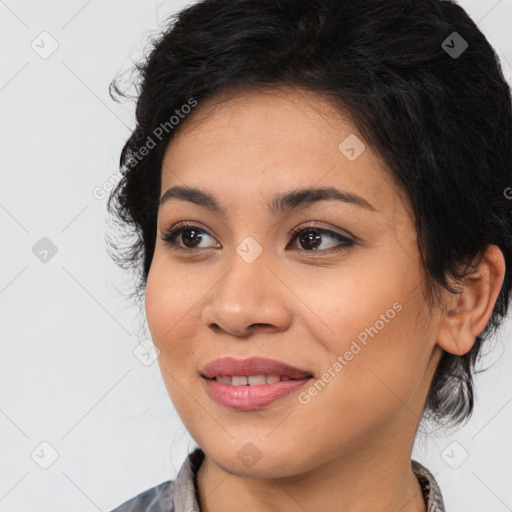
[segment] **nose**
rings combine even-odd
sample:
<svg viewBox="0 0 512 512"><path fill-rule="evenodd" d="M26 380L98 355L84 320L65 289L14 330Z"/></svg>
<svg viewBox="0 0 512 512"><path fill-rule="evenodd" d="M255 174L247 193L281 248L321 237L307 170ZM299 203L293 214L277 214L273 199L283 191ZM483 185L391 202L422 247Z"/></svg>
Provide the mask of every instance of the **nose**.
<svg viewBox="0 0 512 512"><path fill-rule="evenodd" d="M217 285L213 288L210 299L203 312L202 319L206 326L218 333L224 332L236 337L245 338L256 332L263 332L267 333L283 331L288 328L292 317L292 299L293 295L290 290L283 282L285 276L279 276L277 271L270 267L268 259L262 254L254 261L249 263L236 254L231 260L231 265L219 279Z"/></svg>

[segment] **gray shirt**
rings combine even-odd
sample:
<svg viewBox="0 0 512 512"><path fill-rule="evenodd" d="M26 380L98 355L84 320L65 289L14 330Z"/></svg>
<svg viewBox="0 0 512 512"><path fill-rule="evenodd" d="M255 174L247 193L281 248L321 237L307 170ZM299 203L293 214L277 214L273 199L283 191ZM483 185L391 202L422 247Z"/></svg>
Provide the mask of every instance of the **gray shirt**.
<svg viewBox="0 0 512 512"><path fill-rule="evenodd" d="M162 483L141 493L110 512L200 512L198 501L197 478L197 472L204 458L204 453L200 448L196 448L186 459L179 471L175 480L170 480ZM411 463L413 471L419 482L426 504L427 512L446 512L441 492L435 479L429 470L413 459Z"/></svg>

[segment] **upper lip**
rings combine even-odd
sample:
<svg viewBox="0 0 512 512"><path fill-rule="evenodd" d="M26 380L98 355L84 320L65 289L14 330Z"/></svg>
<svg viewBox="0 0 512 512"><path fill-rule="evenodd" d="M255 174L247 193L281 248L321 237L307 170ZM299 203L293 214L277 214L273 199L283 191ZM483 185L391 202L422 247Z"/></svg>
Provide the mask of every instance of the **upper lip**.
<svg viewBox="0 0 512 512"><path fill-rule="evenodd" d="M202 375L207 378L213 378L219 375L232 376L269 375L289 376L290 378L299 379L312 376L306 371L276 360L259 357L253 357L245 359L237 359L233 357L224 357L212 361L205 366L201 371Z"/></svg>

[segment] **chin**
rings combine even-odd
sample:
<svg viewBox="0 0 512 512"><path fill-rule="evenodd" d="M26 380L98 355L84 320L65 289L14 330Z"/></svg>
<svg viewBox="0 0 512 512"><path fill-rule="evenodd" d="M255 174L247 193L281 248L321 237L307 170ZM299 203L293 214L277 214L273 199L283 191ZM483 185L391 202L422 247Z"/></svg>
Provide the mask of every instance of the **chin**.
<svg viewBox="0 0 512 512"><path fill-rule="evenodd" d="M268 446L259 451L249 440L240 447L240 443L235 447L221 448L217 454L218 445L213 451L209 451L210 460L225 472L235 476L255 478L284 477L292 476L301 471L297 468L290 467L291 462L297 462L295 458L291 456L293 448L277 453L273 447ZM264 455L267 451L269 455Z"/></svg>
<svg viewBox="0 0 512 512"><path fill-rule="evenodd" d="M265 479L271 477L277 477L290 476L286 471L285 467L277 461L272 462L260 460L254 466L248 467L236 458L228 460L214 461L223 471L232 475L247 478L258 478Z"/></svg>

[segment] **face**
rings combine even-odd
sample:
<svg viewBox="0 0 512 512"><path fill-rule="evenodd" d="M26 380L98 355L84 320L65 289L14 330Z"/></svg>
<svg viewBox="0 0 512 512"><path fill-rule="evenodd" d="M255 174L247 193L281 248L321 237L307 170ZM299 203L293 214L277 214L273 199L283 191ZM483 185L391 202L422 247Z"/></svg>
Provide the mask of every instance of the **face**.
<svg viewBox="0 0 512 512"><path fill-rule="evenodd" d="M163 161L161 198L172 187L194 188L212 197L223 210L214 211L204 198L196 204L191 195L171 198L161 204L157 221L157 238L146 289L146 314L153 341L160 350L159 364L168 392L189 433L216 465L239 475L293 476L334 461L389 450L410 450L439 353L435 345L436 318L429 315L422 289L422 275L412 212L400 190L394 185L385 166L348 118L315 93L284 90L251 91L218 103L204 102L187 118L168 147ZM203 378L206 364L223 356L244 360L254 357L269 358L304 371L309 377L289 383L263 384L252 402L244 399L249 392ZM300 189L331 189L331 193L299 194L279 204L275 199ZM181 229L165 242L166 233L173 227Z"/></svg>

